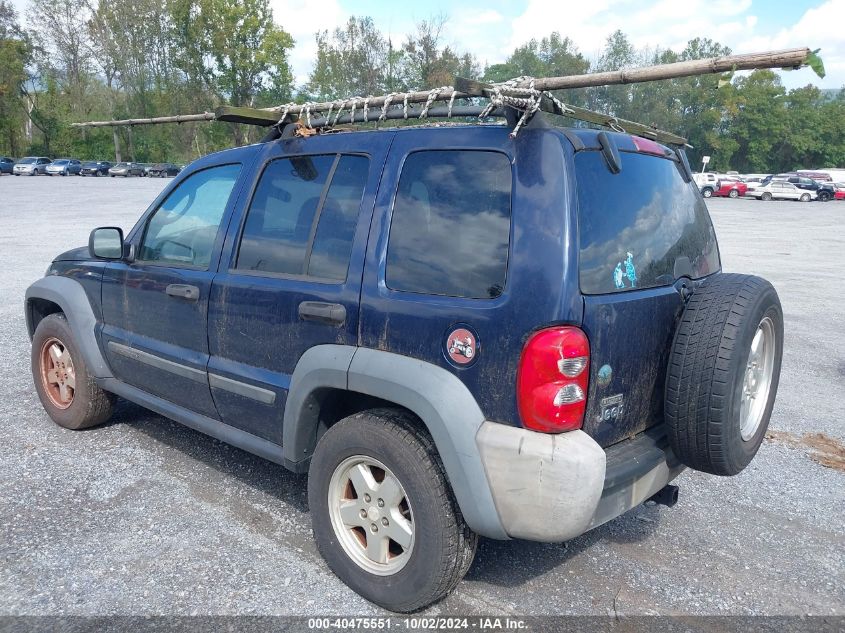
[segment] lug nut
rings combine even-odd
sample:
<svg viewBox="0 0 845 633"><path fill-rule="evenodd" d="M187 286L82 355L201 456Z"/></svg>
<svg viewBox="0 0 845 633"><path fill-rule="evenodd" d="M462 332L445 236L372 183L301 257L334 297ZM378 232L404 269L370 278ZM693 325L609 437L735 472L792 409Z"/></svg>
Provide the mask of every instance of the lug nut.
<svg viewBox="0 0 845 633"><path fill-rule="evenodd" d="M371 497L369 494L365 494L364 497L365 502L370 503L371 499Z"/></svg>
<svg viewBox="0 0 845 633"><path fill-rule="evenodd" d="M384 507L384 500L380 498L379 498L377 502L378 507Z"/></svg>
<svg viewBox="0 0 845 633"><path fill-rule="evenodd" d="M366 518L367 516L367 511L363 509L361 509L359 515L360 513L361 518Z"/></svg>
<svg viewBox="0 0 845 633"><path fill-rule="evenodd" d="M389 525L389 522L387 518L385 517L383 517L381 523L382 521L382 525L386 527L387 526Z"/></svg>
<svg viewBox="0 0 845 633"><path fill-rule="evenodd" d="M374 523L372 524L371 525L371 531L374 533L378 532L378 526Z"/></svg>

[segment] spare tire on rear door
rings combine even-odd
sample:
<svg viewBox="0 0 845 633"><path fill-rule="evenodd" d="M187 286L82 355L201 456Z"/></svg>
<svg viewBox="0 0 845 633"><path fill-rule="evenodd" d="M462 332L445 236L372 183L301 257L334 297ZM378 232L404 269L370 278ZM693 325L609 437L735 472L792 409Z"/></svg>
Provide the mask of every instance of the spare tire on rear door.
<svg viewBox="0 0 845 633"><path fill-rule="evenodd" d="M670 444L680 460L693 469L719 475L735 475L744 469L754 457L766 432L774 403L780 374L783 342L783 314L777 293L769 282L756 276L721 273L704 280L690 297L675 334L666 379L665 416Z"/></svg>

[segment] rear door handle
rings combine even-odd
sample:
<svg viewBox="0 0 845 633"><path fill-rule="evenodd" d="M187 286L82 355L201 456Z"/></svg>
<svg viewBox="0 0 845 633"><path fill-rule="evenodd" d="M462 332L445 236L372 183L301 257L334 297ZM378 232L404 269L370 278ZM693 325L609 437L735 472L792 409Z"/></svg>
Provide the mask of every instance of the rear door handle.
<svg viewBox="0 0 845 633"><path fill-rule="evenodd" d="M345 323L346 317L346 309L342 304L306 301L299 304L298 308L298 312L300 319L313 321L335 325L341 325Z"/></svg>
<svg viewBox="0 0 845 633"><path fill-rule="evenodd" d="M166 295L183 298L190 301L197 301L201 292L198 287L192 285L182 284L169 284L166 288Z"/></svg>

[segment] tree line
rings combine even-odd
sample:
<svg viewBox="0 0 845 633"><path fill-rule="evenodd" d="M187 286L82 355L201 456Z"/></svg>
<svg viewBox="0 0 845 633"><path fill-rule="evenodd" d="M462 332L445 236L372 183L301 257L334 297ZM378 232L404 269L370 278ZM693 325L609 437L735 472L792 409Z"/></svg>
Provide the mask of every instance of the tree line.
<svg viewBox="0 0 845 633"><path fill-rule="evenodd" d="M458 76L497 82L517 76L558 76L696 59L731 54L728 48L707 38L694 38L681 50L636 48L622 31L611 34L597 58L589 60L568 37L556 31L515 48L503 63L483 65L470 51L458 50L443 36L447 18L441 14L419 22L397 42L379 30L372 17L352 16L340 29L316 31L316 54L307 83L296 85L289 60L295 41L274 16L267 0L135 0L131 3L29 1L25 29L9 0L0 0L0 154L38 154L102 158L114 157L116 148L124 159L143 161L186 161L212 151L257 140L264 131L247 126L215 122L80 130L68 127L70 122L202 112L223 104L256 107L448 86ZM811 85L787 91L776 72L757 71L739 76L703 76L640 84L561 91L557 95L565 102L650 124L689 138L691 163L698 166L702 155L711 155L710 168L746 172L784 171L800 167L845 167L845 91L823 91Z"/></svg>

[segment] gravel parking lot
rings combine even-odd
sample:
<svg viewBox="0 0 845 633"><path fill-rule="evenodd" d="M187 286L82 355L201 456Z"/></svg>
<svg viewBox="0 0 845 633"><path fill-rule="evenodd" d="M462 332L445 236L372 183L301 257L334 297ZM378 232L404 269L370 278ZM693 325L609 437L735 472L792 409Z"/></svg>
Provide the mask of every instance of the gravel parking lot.
<svg viewBox="0 0 845 633"><path fill-rule="evenodd" d="M125 402L112 424L80 433L63 430L48 420L31 385L28 341L22 308L25 287L42 275L53 254L85 243L92 227L117 224L127 229L168 181L147 179L29 178L0 177L0 520L0 614L375 614L381 611L353 593L331 574L312 544L304 478ZM845 202L803 203L711 199L708 203L716 225L725 270L757 273L771 280L779 290L786 316L786 341L780 390L768 438L752 466L735 478L719 478L688 471L679 478L680 502L673 508L641 507L567 544L483 541L472 569L454 594L428 611L433 614L833 614L845 615L845 430L842 424L845 382L845 304L842 300Z"/></svg>

